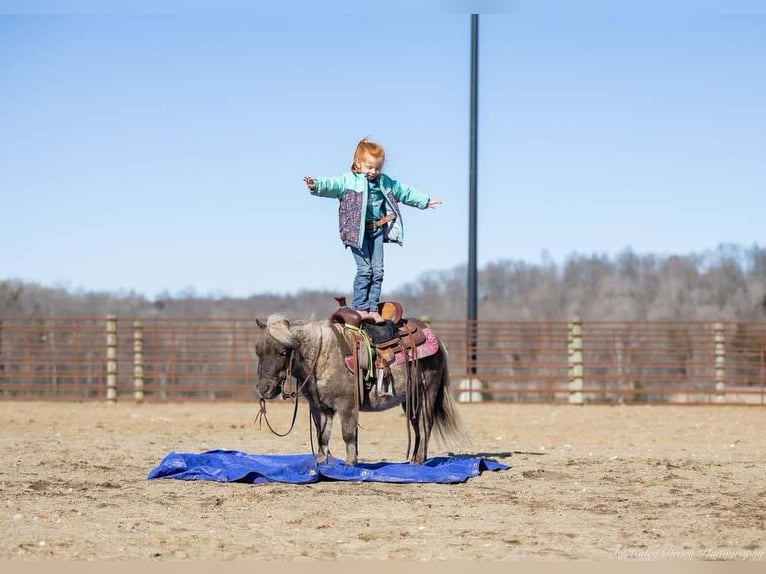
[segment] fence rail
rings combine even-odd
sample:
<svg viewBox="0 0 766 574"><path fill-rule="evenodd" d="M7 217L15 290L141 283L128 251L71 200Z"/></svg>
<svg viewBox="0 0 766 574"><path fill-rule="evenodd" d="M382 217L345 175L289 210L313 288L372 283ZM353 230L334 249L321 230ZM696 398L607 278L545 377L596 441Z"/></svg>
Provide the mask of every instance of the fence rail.
<svg viewBox="0 0 766 574"><path fill-rule="evenodd" d="M766 404L766 322L647 321L637 322L575 320L567 321L490 321L430 320L431 327L448 348L453 393L461 401L554 402L578 404L603 403ZM106 317L0 317L0 400L129 400L140 401L189 400L255 400L253 380L257 363L253 340L258 328L254 319L168 318Z"/></svg>

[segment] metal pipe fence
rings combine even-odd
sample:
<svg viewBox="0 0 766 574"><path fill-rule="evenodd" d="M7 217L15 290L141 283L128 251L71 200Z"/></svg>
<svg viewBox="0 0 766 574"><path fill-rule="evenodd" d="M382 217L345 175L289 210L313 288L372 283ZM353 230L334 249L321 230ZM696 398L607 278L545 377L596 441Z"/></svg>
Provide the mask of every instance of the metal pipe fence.
<svg viewBox="0 0 766 574"><path fill-rule="evenodd" d="M462 402L487 401L588 404L595 403L676 404L766 404L766 322L650 321L593 321L574 318L568 321L429 320L430 326L448 349L453 394ZM258 361L253 348L257 327L254 319L106 317L0 317L0 400L86 400L119 401L256 400L253 384Z"/></svg>

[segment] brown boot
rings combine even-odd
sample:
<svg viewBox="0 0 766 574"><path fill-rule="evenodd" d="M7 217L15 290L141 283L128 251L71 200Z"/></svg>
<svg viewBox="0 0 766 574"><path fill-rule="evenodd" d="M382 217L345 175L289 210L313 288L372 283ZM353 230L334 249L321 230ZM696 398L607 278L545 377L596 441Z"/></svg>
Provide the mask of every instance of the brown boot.
<svg viewBox="0 0 766 574"><path fill-rule="evenodd" d="M368 312L367 317L367 321L372 321L377 324L381 324L385 323L385 319L377 312L373 312Z"/></svg>

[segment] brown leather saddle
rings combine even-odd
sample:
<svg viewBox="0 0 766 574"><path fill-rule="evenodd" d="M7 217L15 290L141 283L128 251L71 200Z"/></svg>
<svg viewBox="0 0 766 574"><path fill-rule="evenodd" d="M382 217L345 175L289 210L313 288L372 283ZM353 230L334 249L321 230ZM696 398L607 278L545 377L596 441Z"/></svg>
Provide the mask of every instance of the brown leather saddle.
<svg viewBox="0 0 766 574"><path fill-rule="evenodd" d="M393 396L391 365L414 361L437 352L438 344L426 325L418 319L410 318L402 318L402 306L395 302L384 302L379 305L379 312L386 322L379 324L363 321L358 313L345 305L345 298L336 298L340 307L331 315L330 322L334 324L347 367L354 376L358 392L358 400L360 407L365 397L371 390L374 383L379 394L386 396Z"/></svg>

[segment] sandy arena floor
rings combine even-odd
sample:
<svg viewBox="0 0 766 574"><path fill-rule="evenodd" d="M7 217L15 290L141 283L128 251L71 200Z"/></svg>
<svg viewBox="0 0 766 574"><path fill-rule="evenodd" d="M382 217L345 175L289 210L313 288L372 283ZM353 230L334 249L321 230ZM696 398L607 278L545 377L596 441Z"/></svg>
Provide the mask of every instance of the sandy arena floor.
<svg viewBox="0 0 766 574"><path fill-rule="evenodd" d="M461 450L513 465L509 471L489 472L458 485L325 482L308 485L272 484L256 485L145 479L147 474L169 451L196 452L221 448L257 453L310 452L307 406L301 403L295 431L283 439L253 424L257 403L130 404L4 402L0 404L0 560L250 560L345 560L539 559L568 560L727 560L766 561L765 509L766 505L766 410L757 407L599 406L480 404L458 405L473 442ZM404 461L407 436L400 408L379 414L361 413L360 461ZM269 404L269 418L277 428L287 429L293 411L290 403ZM333 455L342 457L344 452L337 420L333 438ZM431 456L447 454L446 448L432 444Z"/></svg>

